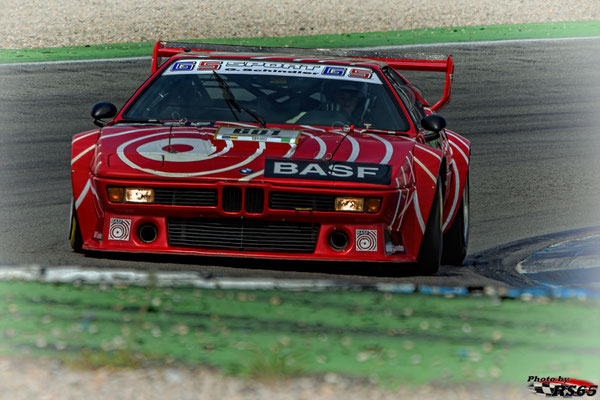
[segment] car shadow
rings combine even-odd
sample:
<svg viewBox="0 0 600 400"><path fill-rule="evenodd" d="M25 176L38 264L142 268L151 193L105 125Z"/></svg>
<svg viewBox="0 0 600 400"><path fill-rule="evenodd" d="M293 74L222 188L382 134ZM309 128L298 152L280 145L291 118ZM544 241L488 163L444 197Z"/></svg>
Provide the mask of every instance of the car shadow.
<svg viewBox="0 0 600 400"><path fill-rule="evenodd" d="M378 263L368 262L284 260L262 259L168 254L139 254L108 252L86 252L84 257L97 260L107 259L128 262L126 266L128 268L148 270L152 269L186 271L196 272L206 278L221 276L242 276L247 275L244 270L260 271L272 277L298 278L295 273L304 273L324 274L318 279L327 279L327 275L332 275L332 278L339 279L340 275L355 276L406 278L424 276L418 272L417 264L405 263ZM460 275L448 271L442 268L436 276L455 276ZM125 266L112 264L106 268L121 268ZM301 277L306 280L306 275ZM251 276L257 276L253 272Z"/></svg>

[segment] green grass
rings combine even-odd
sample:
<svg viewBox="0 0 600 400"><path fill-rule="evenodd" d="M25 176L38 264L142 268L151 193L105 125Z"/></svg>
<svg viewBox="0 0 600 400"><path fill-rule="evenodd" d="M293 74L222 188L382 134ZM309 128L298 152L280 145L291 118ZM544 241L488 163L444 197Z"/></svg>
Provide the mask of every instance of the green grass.
<svg viewBox="0 0 600 400"><path fill-rule="evenodd" d="M470 26L428 29L419 29L399 31L375 32L277 37L205 39L199 41L227 44L302 47L310 48L317 47L354 47L458 42L490 40L600 36L600 21L587 21L583 22L536 23L513 25ZM23 49L15 50L5 49L0 51L0 63L51 61L150 56L154 43L125 43L123 44L109 44L52 48ZM162 40L175 38L156 38Z"/></svg>
<svg viewBox="0 0 600 400"><path fill-rule="evenodd" d="M506 300L490 297L451 297L371 292L305 292L206 290L183 288L80 286L17 282L0 282L0 352L7 354L31 353L62 358L76 364L93 368L98 366L135 367L148 363L171 361L218 368L230 374L267 379L306 374L333 372L356 377L370 377L387 384L404 383L419 384L442 380L459 383L472 380L523 383L529 375L567 375L585 379L597 378L600 325L597 300Z"/></svg>

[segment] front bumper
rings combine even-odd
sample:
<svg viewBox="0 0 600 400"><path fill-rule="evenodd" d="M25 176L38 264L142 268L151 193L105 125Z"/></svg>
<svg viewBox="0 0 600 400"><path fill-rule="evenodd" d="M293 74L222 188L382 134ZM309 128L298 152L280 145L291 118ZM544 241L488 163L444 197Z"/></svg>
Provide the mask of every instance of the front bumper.
<svg viewBox="0 0 600 400"><path fill-rule="evenodd" d="M278 186L266 183L215 182L207 183L128 181L92 177L95 192L96 216L77 215L81 226L86 225L83 249L116 252L186 254L254 258L321 260L338 261L413 262L417 258L404 250L401 231L393 232L390 227L413 189L390 190L349 190ZM163 194L161 204L116 204L108 201L107 188L112 186L145 187L159 188ZM331 209L331 199L338 195L379 197L383 200L378 214L337 212ZM192 192L202 200L195 204L189 199ZM148 227L156 229L155 236ZM182 197L176 193L184 193Z"/></svg>

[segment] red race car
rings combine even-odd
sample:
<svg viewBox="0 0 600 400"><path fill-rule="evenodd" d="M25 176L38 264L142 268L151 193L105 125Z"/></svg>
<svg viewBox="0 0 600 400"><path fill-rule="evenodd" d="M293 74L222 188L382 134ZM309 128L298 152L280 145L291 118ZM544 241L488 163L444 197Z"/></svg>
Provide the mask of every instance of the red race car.
<svg viewBox="0 0 600 400"><path fill-rule="evenodd" d="M446 129L446 121L435 112L449 101L453 68L452 57L402 57L373 52L315 50L159 42L155 46L151 76L120 110L106 101L93 106L92 117L99 128L73 136L71 165L73 196L70 238L73 249L138 253L166 253L282 259L388 262L401 269L400 263L416 263L419 274L436 274L441 262L459 265L465 257L468 239L470 141ZM398 71L404 70L445 72L443 97L432 106Z"/></svg>

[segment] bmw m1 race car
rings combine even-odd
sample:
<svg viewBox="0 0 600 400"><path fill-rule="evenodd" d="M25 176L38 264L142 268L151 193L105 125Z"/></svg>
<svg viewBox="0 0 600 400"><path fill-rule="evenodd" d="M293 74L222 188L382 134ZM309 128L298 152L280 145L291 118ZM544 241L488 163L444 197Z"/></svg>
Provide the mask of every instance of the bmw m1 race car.
<svg viewBox="0 0 600 400"><path fill-rule="evenodd" d="M403 263L414 263L419 274L436 274L441 262L458 265L465 257L468 242L470 141L446 129L446 121L435 112L449 101L453 68L452 57L422 56L415 58L373 52L331 51L313 49L265 48L189 43L157 42L154 51L151 75L119 112L112 103L96 103L91 112L98 129L73 136L71 165L73 196L70 238L73 249L116 252L185 254L283 259L386 262L401 270ZM432 105L400 74L402 70L444 72L445 82L442 99Z"/></svg>

